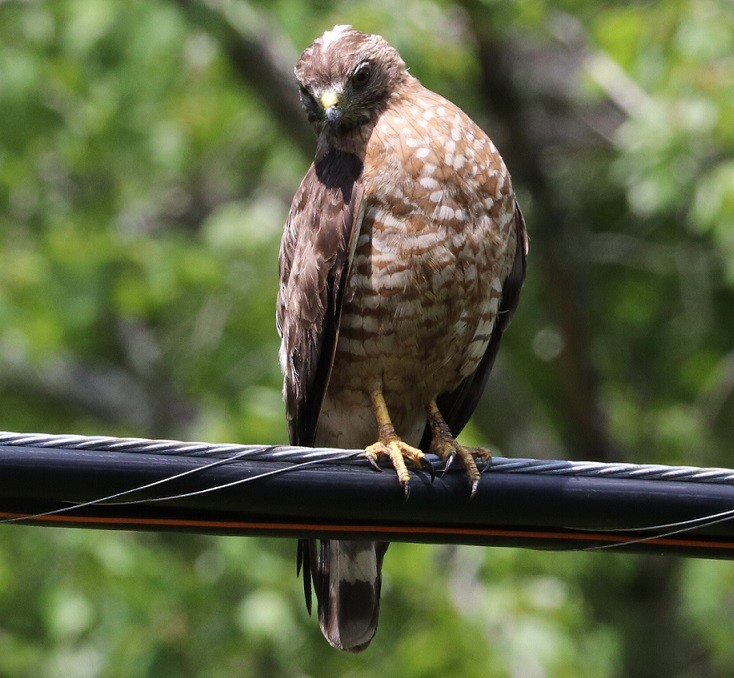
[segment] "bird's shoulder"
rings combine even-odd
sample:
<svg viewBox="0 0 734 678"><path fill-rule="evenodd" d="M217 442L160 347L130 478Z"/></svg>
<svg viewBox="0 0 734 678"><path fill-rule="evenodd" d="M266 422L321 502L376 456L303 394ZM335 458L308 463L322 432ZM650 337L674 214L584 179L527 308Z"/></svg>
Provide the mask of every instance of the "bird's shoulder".
<svg viewBox="0 0 734 678"><path fill-rule="evenodd" d="M450 199L473 205L472 209L491 211L510 207L512 191L509 173L496 147L487 134L459 106L415 81L414 85L404 91L383 113L372 132L365 157L365 180L368 195L381 195L388 185L403 193L408 191L418 199L425 198L436 205Z"/></svg>

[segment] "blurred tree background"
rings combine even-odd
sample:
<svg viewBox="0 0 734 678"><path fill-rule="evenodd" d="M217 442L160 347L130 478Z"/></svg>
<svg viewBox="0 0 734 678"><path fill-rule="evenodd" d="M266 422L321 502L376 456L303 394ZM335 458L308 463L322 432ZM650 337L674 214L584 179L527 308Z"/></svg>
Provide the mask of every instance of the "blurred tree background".
<svg viewBox="0 0 734 678"><path fill-rule="evenodd" d="M6 430L123 435L252 443L286 441L274 319L278 242L291 197L312 156L315 140L300 109L291 70L302 48L337 22L382 34L399 49L414 75L467 110L492 136L510 166L531 233L528 282L485 397L463 439L487 444L503 455L734 466L734 13L728 0L611 3L475 0L344 1L260 0L6 0L0 3L0 425ZM734 563L623 555L545 552L394 544L386 558L382 621L373 645L360 656L343 655L329 648L305 611L295 571L293 541L84 531L4 526L0 546L0 674L11 676L372 676L729 676L734 670Z"/></svg>

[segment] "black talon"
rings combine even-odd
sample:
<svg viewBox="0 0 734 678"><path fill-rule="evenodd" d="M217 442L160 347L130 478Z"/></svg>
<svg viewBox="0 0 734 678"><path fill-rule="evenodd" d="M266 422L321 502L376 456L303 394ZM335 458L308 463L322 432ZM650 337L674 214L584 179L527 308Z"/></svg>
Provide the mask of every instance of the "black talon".
<svg viewBox="0 0 734 678"><path fill-rule="evenodd" d="M403 504L407 503L408 500L410 495L410 486L408 482L404 487L404 495Z"/></svg>
<svg viewBox="0 0 734 678"><path fill-rule="evenodd" d="M367 459L369 460L370 464L374 470L381 472L384 470L377 464L376 460L371 457L368 456Z"/></svg>
<svg viewBox="0 0 734 678"><path fill-rule="evenodd" d="M456 452L452 452L447 459L442 473L442 476L448 471L452 464L456 456Z"/></svg>
<svg viewBox="0 0 734 678"><path fill-rule="evenodd" d="M479 480L477 479L473 481L472 480L471 487L469 501L471 501L474 497L476 493L478 488Z"/></svg>

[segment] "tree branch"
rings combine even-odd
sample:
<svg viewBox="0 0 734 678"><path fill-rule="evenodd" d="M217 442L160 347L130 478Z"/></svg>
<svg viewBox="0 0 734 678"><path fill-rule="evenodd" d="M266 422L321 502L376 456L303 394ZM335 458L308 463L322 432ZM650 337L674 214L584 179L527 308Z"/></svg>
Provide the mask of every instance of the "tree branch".
<svg viewBox="0 0 734 678"><path fill-rule="evenodd" d="M293 73L298 54L279 29L264 12L259 12L244 2L232 3L213 0L202 2L195 0L175 0L192 23L196 24L214 36L228 55L234 71L243 83L257 94L268 109L281 130L306 157L311 157L315 149L315 136L302 110Z"/></svg>

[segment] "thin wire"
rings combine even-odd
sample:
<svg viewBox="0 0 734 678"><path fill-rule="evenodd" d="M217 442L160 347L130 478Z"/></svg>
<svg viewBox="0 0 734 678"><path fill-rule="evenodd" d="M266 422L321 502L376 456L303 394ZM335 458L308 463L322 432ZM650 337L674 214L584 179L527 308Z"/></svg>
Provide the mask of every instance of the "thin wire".
<svg viewBox="0 0 734 678"><path fill-rule="evenodd" d="M333 460L315 459L295 464L293 466L283 467L270 471L264 472L248 478L242 478L219 485L179 494L133 500L125 502L105 502L106 504L117 505L127 505L175 500L193 497L225 489L269 477L332 461L344 461L355 453L345 453L347 456L331 459ZM360 452L356 454L364 454Z"/></svg>
<svg viewBox="0 0 734 678"><path fill-rule="evenodd" d="M692 531L701 527L707 527L724 522L734 518L734 509L719 513L678 523L671 523L667 525L659 525L648 528L624 528L616 532L634 532L643 529L651 530L656 529L664 529L669 526L682 525L679 529L669 531L655 534L628 541L591 547L583 549L589 551L617 549L637 544L663 539L680 534ZM608 530L593 530L596 532L608 532Z"/></svg>
<svg viewBox="0 0 734 678"><path fill-rule="evenodd" d="M178 454L184 449L192 456L199 456L203 453L228 454L207 464L106 496L44 512L0 520L0 524L24 521L65 513L101 504L112 506L123 506L180 499L205 494L266 477L297 470L309 466L337 461L346 461L359 455L364 456L361 451L330 450L330 454L324 454L319 451L315 458L246 478L242 478L224 484L184 493L157 496L127 501L113 501L120 498L179 480L186 476L240 460L264 457L281 461L286 457L313 457L311 448L289 448L279 451L276 445L210 445L206 443L181 443L172 440L156 441L139 438L108 438L81 436L52 436L44 434L14 434L2 430L0 434L0 445L23 447L41 447L47 449L79 449L99 451L121 451L140 453L159 454L158 450L164 450L166 454Z"/></svg>
<svg viewBox="0 0 734 678"><path fill-rule="evenodd" d="M104 503L117 504L124 504L127 502L113 502L109 500L115 499L139 492L174 481L188 475L228 463L237 459L237 456L224 459L218 459L204 466L191 469L133 488L121 491L120 492L80 503L75 503L57 509L25 516L0 520L0 523L9 523L34 519L51 515L61 514L74 510ZM126 503L135 503L131 501Z"/></svg>

